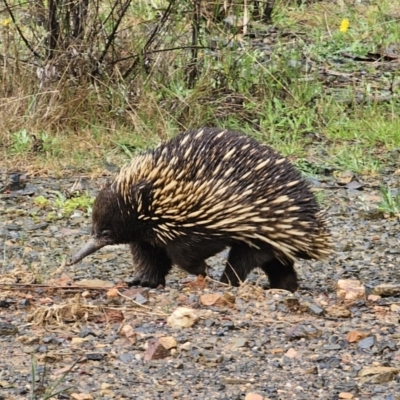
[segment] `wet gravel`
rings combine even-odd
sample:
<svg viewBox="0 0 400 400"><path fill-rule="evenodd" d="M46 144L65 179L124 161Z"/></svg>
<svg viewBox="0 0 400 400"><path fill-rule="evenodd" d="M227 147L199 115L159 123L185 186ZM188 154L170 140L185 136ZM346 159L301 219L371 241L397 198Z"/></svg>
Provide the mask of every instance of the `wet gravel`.
<svg viewBox="0 0 400 400"><path fill-rule="evenodd" d="M353 177L361 184L356 191L330 177L313 182L322 189L336 248L327 262L297 262L301 290L295 294L266 289L269 282L256 270L242 288L229 288L214 282L196 286L188 284L196 279L176 269L167 277L167 288L145 290L134 297L141 307L130 300L130 292L120 284L119 291L127 296L111 296L106 289L80 288L75 284L84 279L99 279L115 285L129 279L133 273L128 249L124 246L106 247L73 267L63 267L64 260L81 245L90 231L90 213L77 209L67 216L54 204L66 190L72 187L76 179L28 178L20 189L4 190L0 197L0 347L0 399L28 399L31 393L33 353L37 361L36 392L38 398L68 371L57 390L70 387L57 396L61 399L245 399L258 394L267 399L360 399L389 400L400 399L400 295L374 296L374 288L382 284L400 285L400 218L376 212L380 196L379 188L384 181L399 186L399 171L394 168L381 177ZM88 308L86 313L74 318L65 315L57 321L48 314L40 325L30 319L38 309L55 307L74 300L78 293ZM167 317L179 306L192 307L200 318L191 328L171 328L166 322ZM149 340L171 336L177 343L162 359L143 360ZM344 279L358 279L366 290L366 295L351 301L337 297L337 282ZM203 305L202 296L211 293L231 296L235 303ZM212 278L218 279L223 269L225 252L209 260ZM93 197L103 179L86 182ZM51 200L51 204L39 205L34 201L39 195ZM361 340L351 341L348 334L355 331L362 332ZM45 284L55 284L60 288L49 290ZM3 189L11 175L3 175ZM371 373L366 367L376 367Z"/></svg>

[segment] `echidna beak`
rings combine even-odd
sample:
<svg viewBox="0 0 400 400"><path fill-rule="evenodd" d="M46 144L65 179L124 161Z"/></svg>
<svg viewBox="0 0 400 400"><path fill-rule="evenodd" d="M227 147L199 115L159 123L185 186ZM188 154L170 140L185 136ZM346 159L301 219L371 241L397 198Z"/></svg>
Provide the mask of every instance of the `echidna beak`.
<svg viewBox="0 0 400 400"><path fill-rule="evenodd" d="M105 244L100 241L95 239L96 238L91 238L76 254L71 257L69 261L66 265L69 266L75 264L80 261L87 256L95 252L99 249L103 247Z"/></svg>

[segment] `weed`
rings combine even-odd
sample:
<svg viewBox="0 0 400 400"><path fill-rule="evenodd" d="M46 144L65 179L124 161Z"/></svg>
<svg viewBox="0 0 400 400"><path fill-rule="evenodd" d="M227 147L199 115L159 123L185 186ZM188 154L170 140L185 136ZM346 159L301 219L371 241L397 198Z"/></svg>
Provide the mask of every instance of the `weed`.
<svg viewBox="0 0 400 400"><path fill-rule="evenodd" d="M357 145L353 146L349 146L346 148L341 148L337 153L335 159L335 163L338 168L344 170L349 170L356 173L361 173L376 174L380 171L381 167L381 162L374 156L372 152L367 151L364 147Z"/></svg>
<svg viewBox="0 0 400 400"><path fill-rule="evenodd" d="M72 370L75 366L79 359L73 363L69 369L67 369L57 381L51 384L47 383L47 369L45 364L42 372L38 374L38 367L36 358L34 354L32 354L31 363L31 387L29 400L49 400L54 398L58 398L59 395L66 392L74 387L72 386L61 388L60 387L66 379L68 375Z"/></svg>
<svg viewBox="0 0 400 400"><path fill-rule="evenodd" d="M400 189L394 190L388 185L381 188L381 195L382 199L378 206L379 210L390 215L391 216L400 215Z"/></svg>
<svg viewBox="0 0 400 400"><path fill-rule="evenodd" d="M307 160L303 158L300 158L292 162L293 164L302 174L303 175L307 177L314 177L318 176L320 172L320 168L316 165L311 163Z"/></svg>
<svg viewBox="0 0 400 400"><path fill-rule="evenodd" d="M77 210L83 211L87 215L91 214L94 198L92 197L86 192L79 196L72 197L67 199L61 192L56 191L52 194L56 197L53 199L48 199L43 196L39 196L34 199L34 203L39 206L45 208L53 210L46 215L46 220L50 222L58 218L57 212L60 212L62 216L69 216Z"/></svg>
<svg viewBox="0 0 400 400"><path fill-rule="evenodd" d="M41 196L36 197L34 200L34 204L43 207L45 207L50 204L50 203L49 199L48 199L41 195Z"/></svg>
<svg viewBox="0 0 400 400"><path fill-rule="evenodd" d="M19 131L12 134L12 138L11 151L14 153L18 154L22 154L26 153L31 149L32 141L32 137L31 137L26 129L23 129Z"/></svg>

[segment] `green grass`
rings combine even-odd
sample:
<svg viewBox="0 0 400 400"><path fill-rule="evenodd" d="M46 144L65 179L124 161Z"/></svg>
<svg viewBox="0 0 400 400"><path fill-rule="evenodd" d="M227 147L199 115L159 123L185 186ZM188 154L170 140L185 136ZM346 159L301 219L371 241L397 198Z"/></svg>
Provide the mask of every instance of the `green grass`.
<svg viewBox="0 0 400 400"><path fill-rule="evenodd" d="M55 212L60 212L62 216L69 216L78 210L82 211L86 214L91 214L92 206L95 198L89 196L86 192L78 196L68 198L63 194L59 192L54 192L54 196L51 198L47 198L41 195L36 197L34 200L34 204L44 210L51 210L47 216L49 218L55 218Z"/></svg>
<svg viewBox="0 0 400 400"><path fill-rule="evenodd" d="M273 40L268 36L266 40L271 47L250 47L247 39L214 21L207 23L220 9L218 5L208 8L203 3L199 44L207 47L198 51L198 76L194 86L189 86L186 77L191 53L187 50L158 51L191 44L191 2L183 1L174 9L165 25L160 26L157 45L153 44L149 47L148 68L142 65L130 79L122 79L123 70L132 62L129 56L140 52L168 4L165 0L150 2L142 0L133 3L119 29L115 49L122 60L126 55L128 60L107 71L93 83L85 81L85 75L77 77L83 81L78 84L69 77L68 67L62 78L40 86L34 70L11 61L4 65L0 77L0 88L8 95L0 98L0 144L3 162L7 165L28 165L37 170L61 171L72 168L102 173L105 162L121 164L140 150L153 146L185 129L211 125L240 130L271 146L294 161L312 159L313 164L328 165L337 170L350 170L363 174L375 174L381 172L384 161L384 153L400 147L400 118L399 113L400 73L392 69L379 71L375 62L362 63L344 55L363 57L375 54L400 42L400 6L388 0L342 6L326 1L300 5L296 2L276 1L273 17L277 32ZM0 17L0 27L4 38L0 45L0 50L12 60L29 59L29 53L12 23L1 25L8 17L4 12ZM44 40L45 30L32 24L21 26L29 41ZM107 33L112 29L112 20L106 18L110 10L104 5L99 16ZM344 18L349 19L349 29L342 33L339 28ZM240 17L244 7L237 6L232 12ZM27 11L16 7L16 17ZM381 94L388 95L385 101L380 100ZM42 145L38 148L34 146L38 139ZM258 30L267 28L257 23ZM105 43L99 42L99 52Z"/></svg>
<svg viewBox="0 0 400 400"><path fill-rule="evenodd" d="M390 187L391 186L381 187L381 195L382 199L379 205L379 210L391 216L400 216L400 189L395 190Z"/></svg>
<svg viewBox="0 0 400 400"><path fill-rule="evenodd" d="M56 399L59 395L67 393L73 386L63 387L68 375L72 370L75 366L78 361L75 361L66 372L64 372L58 380L54 382L49 382L48 379L49 372L46 363L44 366L43 372L38 373L38 366L36 358L34 354L32 354L31 365L31 371L30 376L31 382L30 387L29 400L45 400Z"/></svg>

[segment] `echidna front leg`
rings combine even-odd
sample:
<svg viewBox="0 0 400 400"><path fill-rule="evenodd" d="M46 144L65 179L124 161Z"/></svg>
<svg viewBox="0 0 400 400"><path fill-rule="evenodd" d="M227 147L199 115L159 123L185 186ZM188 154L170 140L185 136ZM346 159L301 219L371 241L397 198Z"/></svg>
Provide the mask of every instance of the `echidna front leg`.
<svg viewBox="0 0 400 400"><path fill-rule="evenodd" d="M129 244L133 258L133 262L136 269L136 274L129 283L131 285L137 285L154 288L160 285L165 286L165 278L171 269L172 265L171 261L167 254L164 250L149 243L141 242L133 242Z"/></svg>
<svg viewBox="0 0 400 400"><path fill-rule="evenodd" d="M269 279L271 288L275 288L287 290L291 292L295 292L298 288L298 281L296 272L294 268L294 264L292 260L288 260L285 264L275 258L268 262L263 263L261 267L267 275Z"/></svg>

